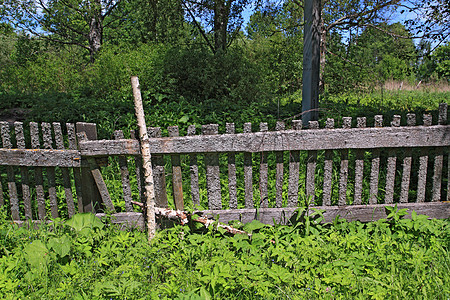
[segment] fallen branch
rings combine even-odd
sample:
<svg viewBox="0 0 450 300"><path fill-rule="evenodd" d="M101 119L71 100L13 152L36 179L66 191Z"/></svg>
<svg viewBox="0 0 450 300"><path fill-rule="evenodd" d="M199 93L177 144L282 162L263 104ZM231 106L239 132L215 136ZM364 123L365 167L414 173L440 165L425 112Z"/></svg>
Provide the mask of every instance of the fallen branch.
<svg viewBox="0 0 450 300"><path fill-rule="evenodd" d="M251 237L251 234L233 227L232 226L219 223L213 220L211 220L205 217L199 216L196 218L189 218L190 214L184 211L161 208L155 207L155 214L165 217L169 219L179 221L183 225L189 224L189 219L195 222L201 223L208 227L212 225L225 229L228 233L235 234L246 234ZM132 203L141 207L144 207L144 204L140 202L132 201Z"/></svg>

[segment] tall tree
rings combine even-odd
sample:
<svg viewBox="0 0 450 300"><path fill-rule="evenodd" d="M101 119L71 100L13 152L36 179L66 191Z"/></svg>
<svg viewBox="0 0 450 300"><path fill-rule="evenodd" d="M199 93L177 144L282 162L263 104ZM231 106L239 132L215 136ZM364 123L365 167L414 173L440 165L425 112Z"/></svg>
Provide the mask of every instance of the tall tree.
<svg viewBox="0 0 450 300"><path fill-rule="evenodd" d="M109 43L127 45L135 45L143 43L180 43L184 42L187 36L185 28L184 10L180 0L122 0L115 10L108 19L118 18L119 20L105 29L105 42Z"/></svg>
<svg viewBox="0 0 450 300"><path fill-rule="evenodd" d="M324 84L324 80L323 75L325 70L326 58L328 54L327 45L327 39L331 31L347 31L352 28L378 27L379 24L386 21L386 12L395 10L401 0L343 0L337 1L323 0L323 7L321 17L321 65L320 85L323 90Z"/></svg>
<svg viewBox="0 0 450 300"><path fill-rule="evenodd" d="M416 36L433 42L433 48L436 48L440 45L450 40L450 0L409 0L407 1L402 1L400 9L400 13L405 16L403 22L407 28L409 28Z"/></svg>
<svg viewBox="0 0 450 300"><path fill-rule="evenodd" d="M251 0L181 0L186 11L189 17L200 33L206 43L213 53L225 52L239 32L243 23L243 19L242 14L244 10L251 2Z"/></svg>
<svg viewBox="0 0 450 300"><path fill-rule="evenodd" d="M23 30L32 34L58 43L76 45L88 50L92 62L103 44L103 33L105 28L110 26L120 18L109 18L113 13L122 0L4 0L0 5L1 17L16 28Z"/></svg>

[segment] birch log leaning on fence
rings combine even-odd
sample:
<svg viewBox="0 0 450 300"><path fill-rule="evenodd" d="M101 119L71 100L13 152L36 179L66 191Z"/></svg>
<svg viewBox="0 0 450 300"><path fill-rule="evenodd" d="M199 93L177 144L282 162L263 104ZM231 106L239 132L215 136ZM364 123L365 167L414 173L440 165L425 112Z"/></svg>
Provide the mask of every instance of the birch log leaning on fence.
<svg viewBox="0 0 450 300"><path fill-rule="evenodd" d="M133 92L135 111L139 128L139 133L144 172L144 191L146 199L146 206L147 222L148 236L149 242L155 235L156 228L155 211L155 195L153 179L151 157L149 146L149 140L145 121L144 112L138 77L133 75L131 78L131 83Z"/></svg>

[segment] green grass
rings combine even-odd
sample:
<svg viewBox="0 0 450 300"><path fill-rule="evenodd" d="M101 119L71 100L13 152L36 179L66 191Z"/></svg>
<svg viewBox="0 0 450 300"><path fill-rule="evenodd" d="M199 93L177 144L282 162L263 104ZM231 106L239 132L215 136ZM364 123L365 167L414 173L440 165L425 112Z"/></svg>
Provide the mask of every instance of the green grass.
<svg viewBox="0 0 450 300"><path fill-rule="evenodd" d="M301 217L302 208L298 218L293 218L291 226L269 226L256 222L245 225L243 229L254 234L230 236L220 229L179 226L160 231L149 246L145 233L136 230L122 231L89 215L78 215L65 223L57 219L52 225L42 225L36 229L12 225L3 214L0 220L0 297L7 299L447 299L450 295L450 283L448 275L450 271L450 220L429 220L424 216L412 214L412 219L403 219L404 211L390 210L389 218L366 224L336 219L333 224L319 224L321 213Z"/></svg>

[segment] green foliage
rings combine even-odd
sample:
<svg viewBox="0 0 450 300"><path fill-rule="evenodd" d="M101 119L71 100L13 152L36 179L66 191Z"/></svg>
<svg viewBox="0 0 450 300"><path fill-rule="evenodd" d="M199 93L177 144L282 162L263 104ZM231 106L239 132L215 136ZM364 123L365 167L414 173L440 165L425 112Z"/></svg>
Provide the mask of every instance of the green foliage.
<svg viewBox="0 0 450 300"><path fill-rule="evenodd" d="M0 217L0 238L3 249L0 258L0 295L6 299L33 298L64 299L215 299L238 298L246 299L305 298L311 299L354 298L414 298L445 299L449 297L449 245L450 220L431 220L414 212L409 216L405 211L386 207L388 218L370 223L350 222L336 218L332 224L321 224L321 211L308 214L306 209L299 209L290 226L281 225L269 226L255 221L244 226L253 235L230 235L212 226L205 230L179 226L160 231L149 246L145 232L135 231L122 231L111 225L99 226L94 216L88 214L76 215L71 220L52 224L19 228Z"/></svg>
<svg viewBox="0 0 450 300"><path fill-rule="evenodd" d="M333 31L330 35L329 41L331 52L335 55L329 55L329 60L324 75L329 91L333 92L347 88L359 89L363 89L367 87L373 87L379 82L383 83L388 80L400 80L398 81L408 80L415 81L415 70L414 66L417 58L416 48L411 38L407 38L412 35L407 31L405 27L399 23L392 24L381 24L376 28L372 27L368 27L360 34L350 35L348 45L342 44L342 37L337 31Z"/></svg>
<svg viewBox="0 0 450 300"><path fill-rule="evenodd" d="M433 57L436 61L436 70L439 76L444 78L448 80L450 80L450 43L445 44L447 45L443 45L437 48L433 53Z"/></svg>

